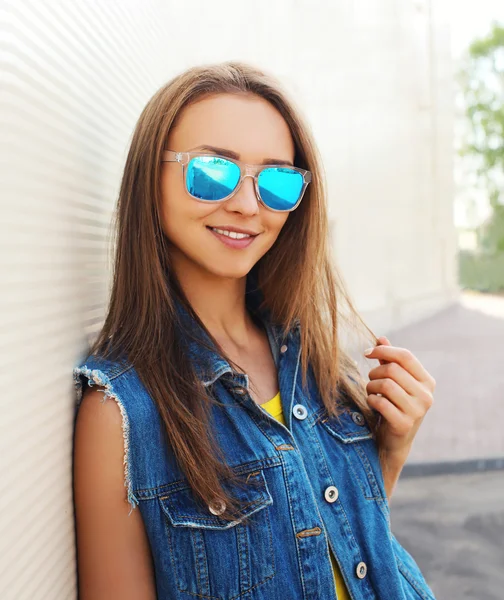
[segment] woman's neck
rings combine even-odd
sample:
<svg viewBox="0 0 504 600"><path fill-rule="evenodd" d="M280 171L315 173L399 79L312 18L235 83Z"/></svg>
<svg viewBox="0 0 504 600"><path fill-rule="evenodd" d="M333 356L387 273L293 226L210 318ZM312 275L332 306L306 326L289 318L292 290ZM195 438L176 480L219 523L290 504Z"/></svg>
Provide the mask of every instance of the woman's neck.
<svg viewBox="0 0 504 600"><path fill-rule="evenodd" d="M178 276L178 281L188 301L211 335L223 346L242 348L248 346L253 335L257 333L257 326L247 309L245 300L246 278L222 278L209 273L195 275L190 269L181 269L184 275Z"/></svg>

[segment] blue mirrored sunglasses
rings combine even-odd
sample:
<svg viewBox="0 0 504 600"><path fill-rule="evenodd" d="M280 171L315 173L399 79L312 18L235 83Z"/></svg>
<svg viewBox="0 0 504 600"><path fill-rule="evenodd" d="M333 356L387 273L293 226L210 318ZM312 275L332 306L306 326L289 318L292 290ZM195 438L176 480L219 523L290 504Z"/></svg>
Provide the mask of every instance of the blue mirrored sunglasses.
<svg viewBox="0 0 504 600"><path fill-rule="evenodd" d="M223 156L198 152L178 152L167 150L163 153L162 162L179 162L183 168L183 176L187 192L195 199L205 202L219 202L229 199L240 187L245 177L249 176L253 177L256 194L260 202L269 209L281 212L291 212L298 206L311 179L311 173L306 170L292 166L266 165L251 165L242 163Z"/></svg>

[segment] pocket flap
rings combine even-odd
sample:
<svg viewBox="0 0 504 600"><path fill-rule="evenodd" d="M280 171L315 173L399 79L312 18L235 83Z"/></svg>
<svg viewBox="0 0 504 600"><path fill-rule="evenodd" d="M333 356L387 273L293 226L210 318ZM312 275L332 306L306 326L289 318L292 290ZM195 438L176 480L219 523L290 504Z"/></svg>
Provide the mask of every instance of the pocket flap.
<svg viewBox="0 0 504 600"><path fill-rule="evenodd" d="M173 490L158 497L163 511L173 526L181 526L214 529L226 529L239 523L246 517L273 503L262 469L257 469L245 475L246 487L234 486L224 483L224 487L232 496L238 500L241 506L238 512L238 518L233 521L227 521L212 513L209 506L204 505L198 501L190 487L186 485L181 489Z"/></svg>
<svg viewBox="0 0 504 600"><path fill-rule="evenodd" d="M373 438L373 435L364 417L360 411L352 409L346 410L337 417L333 416L328 416L324 406L321 412L321 415L317 419L330 433L342 442L346 444L359 441Z"/></svg>

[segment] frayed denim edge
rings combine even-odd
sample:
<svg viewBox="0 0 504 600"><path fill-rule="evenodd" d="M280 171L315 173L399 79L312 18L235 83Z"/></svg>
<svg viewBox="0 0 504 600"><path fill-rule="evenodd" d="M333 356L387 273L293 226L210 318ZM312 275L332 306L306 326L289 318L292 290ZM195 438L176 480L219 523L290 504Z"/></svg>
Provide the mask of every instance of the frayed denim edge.
<svg viewBox="0 0 504 600"><path fill-rule="evenodd" d="M124 405L118 397L113 391L112 385L109 379L102 371L95 369L91 370L84 365L83 367L75 367L73 370L73 375L77 396L77 407L82 399L82 385L81 374L88 378L88 384L90 388L94 384L105 386L104 395L104 401L106 397L113 398L119 406L122 417L122 426L124 445L124 456L123 460L124 468L124 484L127 489L127 499L131 506L128 517L139 502L133 492L129 469L130 468L129 459L129 420Z"/></svg>

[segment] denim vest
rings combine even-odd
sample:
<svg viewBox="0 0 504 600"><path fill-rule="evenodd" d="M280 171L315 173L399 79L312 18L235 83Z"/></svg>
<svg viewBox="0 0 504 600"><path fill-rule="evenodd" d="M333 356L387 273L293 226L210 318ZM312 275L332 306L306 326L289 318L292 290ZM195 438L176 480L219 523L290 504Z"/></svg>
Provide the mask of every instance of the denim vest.
<svg viewBox="0 0 504 600"><path fill-rule="evenodd" d="M263 322L277 369L286 427L254 401L248 392L248 375L235 372L225 360L191 340L189 353L200 379L223 405L211 408L218 439L231 468L253 484L244 489L226 488L243 503L239 518L231 523L222 520L215 505L201 506L196 500L164 437L163 423L153 402L132 366L89 355L73 372L78 402L82 395L82 382L105 386L105 395L116 399L122 412L125 450L125 484L131 509L140 509L153 555L158 600L337 600L328 546L335 554L352 600L435 600L414 558L402 547L391 531L389 509L375 441L358 408L350 407L339 419L327 416L310 367L307 391L301 386L299 321L284 337L281 327L270 321L268 310L258 308L258 292L247 293L249 309ZM177 302L177 308L193 331L200 330L182 307ZM241 522L246 515L250 520L247 525Z"/></svg>

